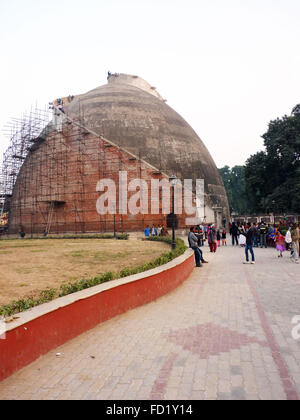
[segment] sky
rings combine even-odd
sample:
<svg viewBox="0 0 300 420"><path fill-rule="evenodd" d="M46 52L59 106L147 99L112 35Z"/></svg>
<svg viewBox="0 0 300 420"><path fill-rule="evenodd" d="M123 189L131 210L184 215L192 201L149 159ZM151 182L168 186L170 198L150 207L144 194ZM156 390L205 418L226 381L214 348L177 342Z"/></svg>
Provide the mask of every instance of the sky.
<svg viewBox="0 0 300 420"><path fill-rule="evenodd" d="M149 82L194 129L207 147L218 167L241 165L253 154L263 149L262 135L266 132L270 121L291 113L293 107L300 102L300 0L85 0L0 0L0 162L10 140L1 131L12 118L19 118L35 106L42 107L56 98L83 93L105 84L108 71L137 75Z"/></svg>

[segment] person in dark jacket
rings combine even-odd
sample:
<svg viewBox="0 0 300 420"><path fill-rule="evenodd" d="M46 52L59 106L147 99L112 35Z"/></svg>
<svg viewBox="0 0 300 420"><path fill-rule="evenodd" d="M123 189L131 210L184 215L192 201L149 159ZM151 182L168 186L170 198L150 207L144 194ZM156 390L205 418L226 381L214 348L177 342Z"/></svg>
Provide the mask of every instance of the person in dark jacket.
<svg viewBox="0 0 300 420"><path fill-rule="evenodd" d="M252 259L251 264L255 264L255 257L253 249L253 244L255 232L255 229L250 222L246 226L245 233L244 231L243 235L246 236L246 245L245 249L246 261L245 260L244 264L250 264L249 257L249 251L250 251Z"/></svg>
<svg viewBox="0 0 300 420"><path fill-rule="evenodd" d="M234 246L235 242L237 246L239 245L238 242L238 228L234 221L230 229L230 234L232 237L232 246Z"/></svg>
<svg viewBox="0 0 300 420"><path fill-rule="evenodd" d="M195 227L191 227L190 230L188 237L189 246L194 250L195 259L196 267L202 267L202 264L200 263L206 263L208 262L204 260L202 251L198 246L198 237L194 228Z"/></svg>
<svg viewBox="0 0 300 420"><path fill-rule="evenodd" d="M267 225L262 221L260 225L260 247L263 248L263 247L267 248Z"/></svg>
<svg viewBox="0 0 300 420"><path fill-rule="evenodd" d="M253 246L256 247L258 247L258 232L256 223L253 224L254 234L254 238L253 242L254 242Z"/></svg>

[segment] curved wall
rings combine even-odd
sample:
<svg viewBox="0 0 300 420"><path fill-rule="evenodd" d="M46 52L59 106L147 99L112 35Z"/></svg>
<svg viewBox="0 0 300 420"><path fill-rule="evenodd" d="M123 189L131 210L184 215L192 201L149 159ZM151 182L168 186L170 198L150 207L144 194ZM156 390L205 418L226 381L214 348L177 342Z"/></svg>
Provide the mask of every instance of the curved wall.
<svg viewBox="0 0 300 420"><path fill-rule="evenodd" d="M173 290L188 278L194 267L194 256L192 251L188 250L184 255L161 267L137 275L114 281L63 297L37 307L20 314L18 319L7 325L6 339L0 339L0 380L2 380L21 368L32 362L40 356L82 333L105 321L136 307L148 303Z"/></svg>

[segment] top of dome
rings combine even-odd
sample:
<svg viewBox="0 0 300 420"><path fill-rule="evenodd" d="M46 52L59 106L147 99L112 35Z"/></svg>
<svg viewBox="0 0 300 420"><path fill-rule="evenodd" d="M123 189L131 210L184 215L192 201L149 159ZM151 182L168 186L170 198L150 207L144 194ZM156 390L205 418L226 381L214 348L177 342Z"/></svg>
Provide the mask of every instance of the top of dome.
<svg viewBox="0 0 300 420"><path fill-rule="evenodd" d="M65 107L66 114L75 120L81 118L81 123L91 130L149 163L153 166L169 175L174 174L181 179L204 179L207 192L212 195L226 197L223 183L215 164L209 152L201 140L187 122L175 111L165 103L155 89L140 77L123 74L109 75L108 83L79 96Z"/></svg>
<svg viewBox="0 0 300 420"><path fill-rule="evenodd" d="M111 74L109 71L107 81L108 79L108 84L124 84L132 86L139 88L163 101L165 101L164 100L161 95L157 92L155 87L152 86L147 82L143 79L138 76L133 75L129 75L121 73L117 73Z"/></svg>

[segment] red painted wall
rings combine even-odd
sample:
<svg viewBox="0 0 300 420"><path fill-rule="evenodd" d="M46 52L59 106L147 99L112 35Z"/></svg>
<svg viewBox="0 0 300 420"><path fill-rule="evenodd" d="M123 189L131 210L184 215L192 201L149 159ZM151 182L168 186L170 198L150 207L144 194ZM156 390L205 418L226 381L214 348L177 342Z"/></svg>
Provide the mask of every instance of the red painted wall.
<svg viewBox="0 0 300 420"><path fill-rule="evenodd" d="M148 303L173 290L188 278L194 267L194 256L190 255L183 263L164 271L127 284L121 285L80 300L35 319L6 333L6 340L0 340L0 381L16 371L32 362L42 355L55 348L85 331L94 327L98 324L136 307Z"/></svg>

